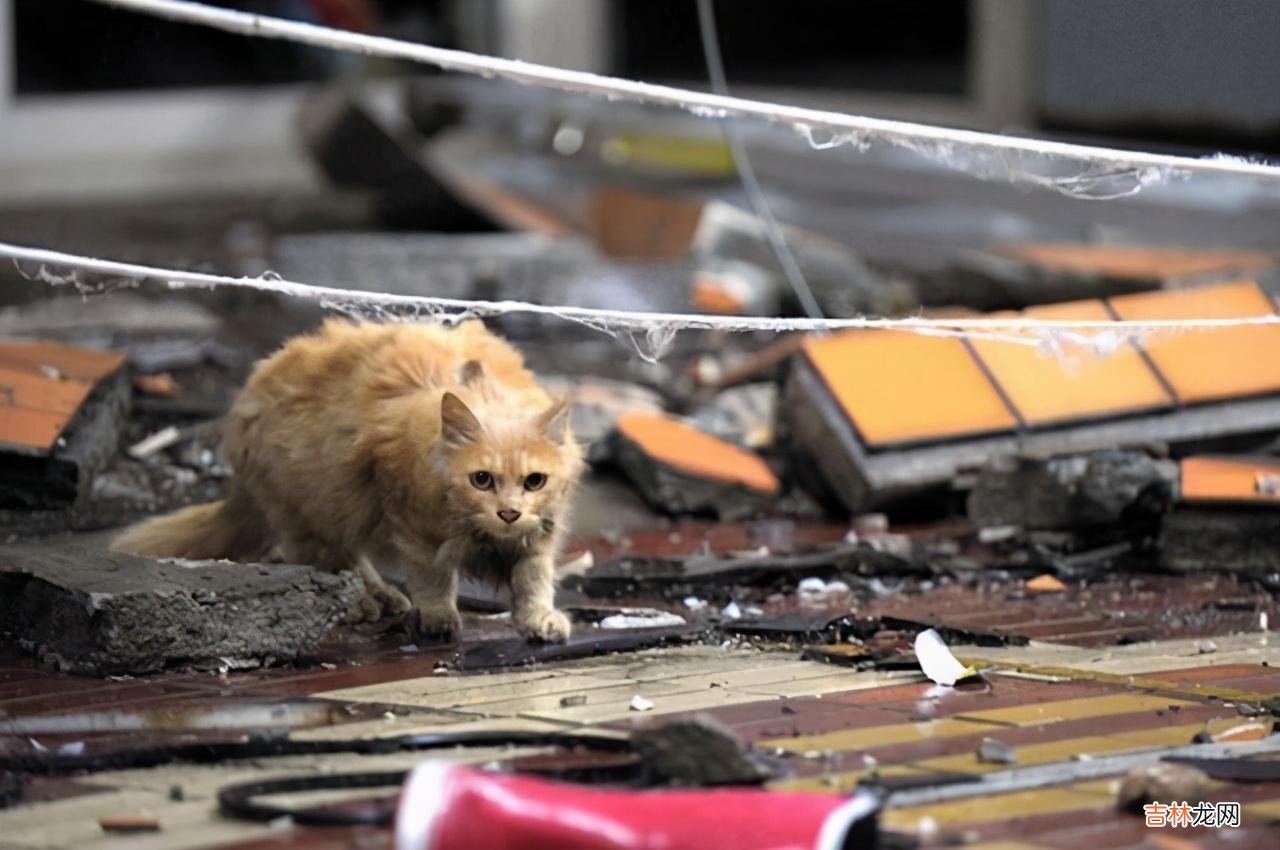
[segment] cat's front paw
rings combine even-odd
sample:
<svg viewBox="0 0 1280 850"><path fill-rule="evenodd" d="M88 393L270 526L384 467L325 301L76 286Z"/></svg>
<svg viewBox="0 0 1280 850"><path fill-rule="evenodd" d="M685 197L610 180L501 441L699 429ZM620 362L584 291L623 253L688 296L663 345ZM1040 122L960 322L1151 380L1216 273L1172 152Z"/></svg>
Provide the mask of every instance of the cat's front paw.
<svg viewBox="0 0 1280 850"><path fill-rule="evenodd" d="M461 634L462 630L462 623L460 615L456 608L445 606L436 606L419 609L417 613L417 621L419 633L424 636L448 640Z"/></svg>
<svg viewBox="0 0 1280 850"><path fill-rule="evenodd" d="M550 643L561 643L567 641L571 628L568 618L558 610L547 608L533 611L516 617L514 623L520 634L530 640L538 640Z"/></svg>

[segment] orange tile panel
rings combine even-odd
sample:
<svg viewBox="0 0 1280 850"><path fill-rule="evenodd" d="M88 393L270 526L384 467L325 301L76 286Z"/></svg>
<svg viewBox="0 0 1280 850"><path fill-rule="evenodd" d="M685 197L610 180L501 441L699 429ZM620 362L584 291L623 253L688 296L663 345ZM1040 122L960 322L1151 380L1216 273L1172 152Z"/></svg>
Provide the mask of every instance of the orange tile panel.
<svg viewBox="0 0 1280 850"><path fill-rule="evenodd" d="M119 369L125 360L122 354L78 349L47 342L0 342L0 444L43 453L51 449L65 426L73 417L98 381Z"/></svg>
<svg viewBox="0 0 1280 850"><path fill-rule="evenodd" d="M1152 360L1181 400L1189 403L1262 394L1280 391L1280 329L1279 325L1180 331L1156 334L1143 343ZM1115 297L1109 301L1119 317L1126 320L1150 320L1247 317L1274 313L1273 303L1256 284L1249 280L1178 291L1163 291Z"/></svg>
<svg viewBox="0 0 1280 850"><path fill-rule="evenodd" d="M994 252L1019 259L1049 271L1100 275L1116 279L1155 280L1210 274L1217 272L1226 273L1267 268L1275 265L1275 258L1262 252L1224 249L1188 249L1133 245L1105 245L1062 243L998 245Z"/></svg>
<svg viewBox="0 0 1280 850"><path fill-rule="evenodd" d="M1071 346L1061 359L1047 355L1031 346L993 340L973 339L972 345L1028 425L1036 425L1170 407L1174 401L1137 349L1128 344L1112 354L1100 356L1086 347ZM1048 320L1108 320L1112 317L1101 300L1088 300L1027 309L1023 314L1028 318Z"/></svg>
<svg viewBox="0 0 1280 850"><path fill-rule="evenodd" d="M1012 430L1019 424L966 346L958 339L925 336L907 332L879 331L852 331L824 337L809 337L804 344L803 352L865 441L872 446L948 438Z"/></svg>
<svg viewBox="0 0 1280 850"><path fill-rule="evenodd" d="M1181 497L1187 501L1216 501L1272 503L1280 505L1280 459L1268 458L1235 458L1189 457L1181 460Z"/></svg>
<svg viewBox="0 0 1280 850"><path fill-rule="evenodd" d="M63 376L95 383L118 370L125 361L124 354L69 347L50 342L0 342L0 366L45 374L47 370L40 367L51 367Z"/></svg>
<svg viewBox="0 0 1280 850"><path fill-rule="evenodd" d="M64 415L50 412L10 406L0 403L0 446L9 446L44 454L53 446L70 418Z"/></svg>
<svg viewBox="0 0 1280 850"><path fill-rule="evenodd" d="M51 379L31 372L14 370L0 366L0 404L70 416L78 409L92 389L92 384L84 381Z"/></svg>
<svg viewBox="0 0 1280 850"><path fill-rule="evenodd" d="M775 493L781 488L777 478L761 458L753 453L668 417L655 414L632 413L619 418L616 425L622 434L636 444L651 458L686 474L740 485L763 493Z"/></svg>

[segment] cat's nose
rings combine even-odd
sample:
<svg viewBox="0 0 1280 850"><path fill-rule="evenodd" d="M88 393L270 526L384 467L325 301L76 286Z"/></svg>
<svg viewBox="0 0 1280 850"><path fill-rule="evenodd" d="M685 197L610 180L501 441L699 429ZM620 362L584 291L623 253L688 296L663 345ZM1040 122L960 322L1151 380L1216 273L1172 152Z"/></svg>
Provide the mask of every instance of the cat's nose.
<svg viewBox="0 0 1280 850"><path fill-rule="evenodd" d="M508 524L512 523L518 519L521 515L520 511L507 508L509 509L502 509L497 511L498 516Z"/></svg>

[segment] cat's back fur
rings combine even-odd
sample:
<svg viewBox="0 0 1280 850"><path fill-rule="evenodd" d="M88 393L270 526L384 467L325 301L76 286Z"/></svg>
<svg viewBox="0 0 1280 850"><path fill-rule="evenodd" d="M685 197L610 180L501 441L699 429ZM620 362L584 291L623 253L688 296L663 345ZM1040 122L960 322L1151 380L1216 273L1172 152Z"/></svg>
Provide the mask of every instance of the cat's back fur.
<svg viewBox="0 0 1280 850"><path fill-rule="evenodd" d="M430 463L443 431L440 415L444 393L453 392L492 430L502 431L505 422L523 422L553 405L514 347L473 320L450 328L437 324L383 324L330 320L316 333L297 337L256 366L225 420L224 444L235 474L226 501L188 509L138 525L117 539L112 548L150 556L248 559L264 557L278 546L287 558L326 568L340 568L371 539L406 531L395 526L409 524L413 533L441 540L448 534L443 510L450 484ZM483 366L483 380L465 380L468 363Z"/></svg>

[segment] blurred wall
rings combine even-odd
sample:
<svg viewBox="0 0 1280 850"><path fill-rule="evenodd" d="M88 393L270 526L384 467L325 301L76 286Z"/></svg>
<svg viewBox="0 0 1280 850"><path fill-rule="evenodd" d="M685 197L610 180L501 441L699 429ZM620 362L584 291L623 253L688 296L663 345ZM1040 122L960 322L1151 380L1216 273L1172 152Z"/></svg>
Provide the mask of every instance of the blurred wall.
<svg viewBox="0 0 1280 850"><path fill-rule="evenodd" d="M1152 122L1165 125L1214 124L1257 131L1280 123L1280 2L1270 0L1158 0L1040 0L1038 25L1039 111L1046 118L1096 125L1135 125Z"/></svg>

